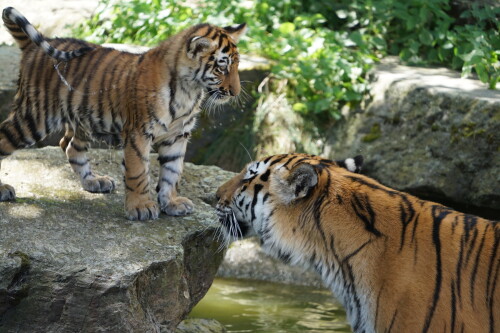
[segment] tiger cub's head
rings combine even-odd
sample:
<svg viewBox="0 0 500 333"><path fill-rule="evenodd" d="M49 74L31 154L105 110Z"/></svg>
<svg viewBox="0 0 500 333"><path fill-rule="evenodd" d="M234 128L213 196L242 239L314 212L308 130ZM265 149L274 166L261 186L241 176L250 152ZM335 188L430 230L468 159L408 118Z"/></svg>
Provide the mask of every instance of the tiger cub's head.
<svg viewBox="0 0 500 333"><path fill-rule="evenodd" d="M246 24L241 24L232 26L228 26L223 28L207 24L201 24L192 28L188 31L186 47L187 49L187 73L183 73L187 78L197 82L205 89L209 96L211 103L221 104L229 101L231 97L238 96L241 91L240 81L238 72L239 58L238 49L236 45L241 37L246 31Z"/></svg>
<svg viewBox="0 0 500 333"><path fill-rule="evenodd" d="M363 160L362 156L358 156L339 161L327 160L317 156L302 154L284 154L271 156L261 160L250 163L237 175L221 186L217 191L216 195L218 202L216 207L218 216L227 242L252 236L258 236L263 247L272 246L277 243L277 238L282 238L284 234L292 234L292 230L301 228L300 223L296 217L307 211L314 215L316 199L329 190L330 186L334 186L335 180L324 176L323 169L335 170L340 174L360 171ZM309 223L303 220L303 224ZM303 229L308 227L303 225Z"/></svg>

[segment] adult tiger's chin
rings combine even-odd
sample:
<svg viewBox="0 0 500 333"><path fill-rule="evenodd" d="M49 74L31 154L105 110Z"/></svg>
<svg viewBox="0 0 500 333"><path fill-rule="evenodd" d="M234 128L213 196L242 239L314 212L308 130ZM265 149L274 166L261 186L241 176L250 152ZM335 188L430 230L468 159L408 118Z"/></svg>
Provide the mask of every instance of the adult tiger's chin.
<svg viewBox="0 0 500 333"><path fill-rule="evenodd" d="M224 240L227 245L234 241L243 239L252 236L251 227L245 222L238 220L232 209L226 206L217 205L216 210L217 215L219 219Z"/></svg>

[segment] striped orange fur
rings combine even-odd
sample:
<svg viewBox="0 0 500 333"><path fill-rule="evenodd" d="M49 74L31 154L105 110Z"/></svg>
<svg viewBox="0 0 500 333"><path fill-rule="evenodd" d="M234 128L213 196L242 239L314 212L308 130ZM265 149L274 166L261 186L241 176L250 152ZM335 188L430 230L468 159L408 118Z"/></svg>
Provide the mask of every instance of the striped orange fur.
<svg viewBox="0 0 500 333"><path fill-rule="evenodd" d="M60 143L75 173L79 174L83 189L92 192L112 192L116 186L113 179L93 173L86 153L91 137L112 136L124 146L123 166L126 197L125 206L127 218L134 220L156 219L161 211L170 215L183 215L192 212L194 206L190 200L176 195L176 185L180 178L188 138L195 125L201 102L206 98L212 103L225 103L239 94L241 89L238 72L239 55L236 44L246 28L245 24L222 28L207 24L196 25L173 36L156 47L142 54L124 52L79 40L66 38L47 39L43 36L14 8L4 8L2 17L5 25L16 41L22 52L18 90L14 99L12 112L0 126L0 161L18 149L32 145L52 132L66 128L66 132ZM157 187L158 201L152 200L150 195L149 154L153 144L158 147L161 169ZM16 192L10 185L0 183L0 201L13 200Z"/></svg>
<svg viewBox="0 0 500 333"><path fill-rule="evenodd" d="M288 263L310 268L318 273L324 282L344 305L354 332L470 332L500 332L500 223L461 213L436 203L419 199L413 196L387 187L368 177L351 172L359 168L359 159L349 159L343 162L334 162L315 156L300 154L286 154L273 156L251 163L237 175L219 188L217 210L225 237L229 241L254 235L258 237L265 252Z"/></svg>

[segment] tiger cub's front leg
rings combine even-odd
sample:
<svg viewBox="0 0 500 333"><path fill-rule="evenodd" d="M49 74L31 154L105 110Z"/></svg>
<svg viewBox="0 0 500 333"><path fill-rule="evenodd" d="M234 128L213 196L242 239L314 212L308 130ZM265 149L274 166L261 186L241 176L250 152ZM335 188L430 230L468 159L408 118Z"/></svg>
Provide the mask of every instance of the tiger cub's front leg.
<svg viewBox="0 0 500 333"><path fill-rule="evenodd" d="M115 188L115 181L111 177L98 175L92 172L89 160L86 154L89 144L85 139L81 139L78 130L77 131L76 136L72 129L67 128L64 136L60 141L60 146L66 154L69 162L74 172L79 175L82 186L86 191L94 193L111 193Z"/></svg>
<svg viewBox="0 0 500 333"><path fill-rule="evenodd" d="M160 163L160 171L158 184L156 189L158 193L158 203L159 201L161 211L168 215L177 216L187 215L194 210L194 205L190 199L181 196L177 196L176 185L180 178L183 168L183 164L187 143L187 139L184 137L179 137L176 141L160 143L158 150L159 155L158 159Z"/></svg>
<svg viewBox="0 0 500 333"><path fill-rule="evenodd" d="M124 158L123 162L125 189L125 208L127 218L131 220L142 220L157 219L159 215L159 209L157 203L151 199L150 194L149 171L149 156L151 145L151 140L143 134L136 131L132 131L127 134L124 141Z"/></svg>

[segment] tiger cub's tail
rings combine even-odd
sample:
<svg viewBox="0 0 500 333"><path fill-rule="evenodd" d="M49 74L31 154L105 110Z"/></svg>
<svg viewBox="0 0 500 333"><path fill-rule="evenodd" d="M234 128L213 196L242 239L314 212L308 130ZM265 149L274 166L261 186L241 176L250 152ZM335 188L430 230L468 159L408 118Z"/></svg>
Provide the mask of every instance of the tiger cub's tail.
<svg viewBox="0 0 500 333"><path fill-rule="evenodd" d="M85 47L70 51L62 51L52 47L42 34L36 30L32 24L20 13L15 9L11 7L8 7L3 10L2 17L5 25L18 44L21 50L25 49L31 42L42 48L45 53L51 57L63 61L68 61L76 57L82 56L93 49L92 47Z"/></svg>

